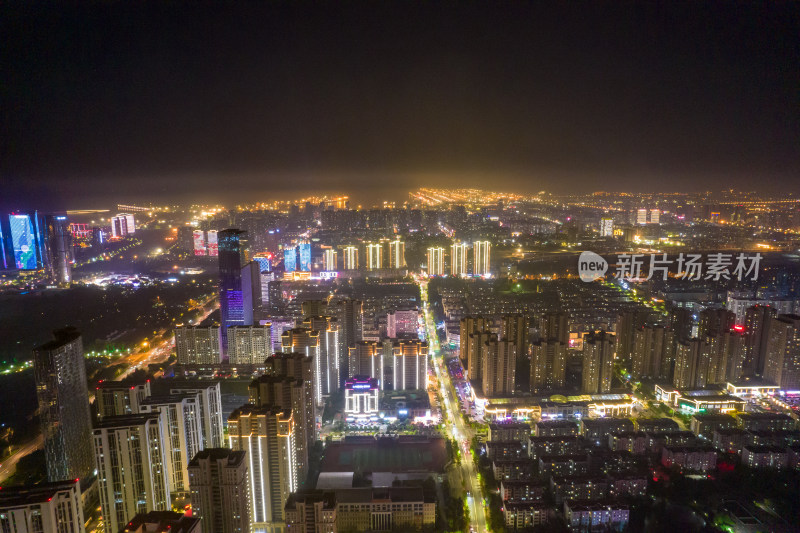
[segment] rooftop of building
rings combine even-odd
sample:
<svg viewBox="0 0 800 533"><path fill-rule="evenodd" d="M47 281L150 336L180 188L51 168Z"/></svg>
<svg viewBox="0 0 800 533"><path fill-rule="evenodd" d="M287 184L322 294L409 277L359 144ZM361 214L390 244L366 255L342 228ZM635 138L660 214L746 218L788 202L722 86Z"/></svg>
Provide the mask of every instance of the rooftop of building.
<svg viewBox="0 0 800 533"><path fill-rule="evenodd" d="M35 348L35 351L45 351L57 349L70 342L72 342L80 338L81 336L80 332L75 327L68 327L53 331L54 339L47 342Z"/></svg>
<svg viewBox="0 0 800 533"><path fill-rule="evenodd" d="M152 413L144 413L127 415L111 416L105 417L94 424L94 429L118 428L142 425L149 421L158 420L160 415L157 411Z"/></svg>
<svg viewBox="0 0 800 533"><path fill-rule="evenodd" d="M538 427L549 428L577 428L579 425L577 421L561 419L557 419L553 420L543 420L537 421L535 425Z"/></svg>
<svg viewBox="0 0 800 533"><path fill-rule="evenodd" d="M275 406L268 405L260 406L256 406L252 404L245 404L235 409L228 418L228 420L235 420L242 416L255 415L280 414L287 418L291 417L291 409L285 410Z"/></svg>
<svg viewBox="0 0 800 533"><path fill-rule="evenodd" d="M78 480L72 480L32 485L12 486L0 487L0 509L4 509L44 503L51 500L58 493L64 491L79 490Z"/></svg>
<svg viewBox="0 0 800 533"><path fill-rule="evenodd" d="M207 448L196 453L194 457L190 461L188 466L199 466L199 461L204 460L227 460L227 465L234 466L241 464L246 458L246 451L235 451L228 448Z"/></svg>
<svg viewBox="0 0 800 533"><path fill-rule="evenodd" d="M151 380L148 379L127 379L120 381L102 381L97 384L97 389L106 389L117 390L130 389L132 390L138 387L143 386Z"/></svg>
<svg viewBox="0 0 800 533"><path fill-rule="evenodd" d="M445 440L440 437L424 437L402 436L397 438L383 437L379 438L365 437L358 439L346 438L339 442L333 442L326 447L320 470L324 472L352 472L358 470L362 472L443 472L447 459Z"/></svg>
<svg viewBox="0 0 800 533"><path fill-rule="evenodd" d="M180 513L169 511L153 511L136 515L126 526L123 531L128 532L133 532L140 531L143 533L193 533L200 531L200 519L196 518L188 517Z"/></svg>
<svg viewBox="0 0 800 533"><path fill-rule="evenodd" d="M781 413L775 413L766 412L762 413L743 413L737 414L737 418L747 420L790 420L792 419L789 415Z"/></svg>
<svg viewBox="0 0 800 533"><path fill-rule="evenodd" d="M613 510L629 510L629 505L623 502L614 500L602 500L598 501L586 500L568 500L564 502L565 508L572 512L596 511Z"/></svg>
<svg viewBox="0 0 800 533"><path fill-rule="evenodd" d="M709 422L724 421L735 422L735 418L731 415L719 413L699 413L692 416L699 421Z"/></svg>

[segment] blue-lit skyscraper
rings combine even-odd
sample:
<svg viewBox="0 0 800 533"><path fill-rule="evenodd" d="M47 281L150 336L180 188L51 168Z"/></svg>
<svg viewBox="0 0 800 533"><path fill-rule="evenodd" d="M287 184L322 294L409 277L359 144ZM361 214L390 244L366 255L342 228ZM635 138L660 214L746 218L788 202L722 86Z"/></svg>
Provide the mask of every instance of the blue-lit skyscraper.
<svg viewBox="0 0 800 533"><path fill-rule="evenodd" d="M284 248L284 268L285 272L293 272L297 270L297 258L296 247Z"/></svg>
<svg viewBox="0 0 800 533"><path fill-rule="evenodd" d="M311 244L307 242L303 242L299 244L300 267L299 270L302 271L307 272L311 270Z"/></svg>
<svg viewBox="0 0 800 533"><path fill-rule="evenodd" d="M22 270L35 270L42 266L41 255L41 239L39 235L37 217L24 214L11 214L9 217L9 224L12 253L15 268Z"/></svg>
<svg viewBox="0 0 800 533"><path fill-rule="evenodd" d="M270 272L271 270L271 262L270 257L265 256L261 255L253 256L253 260L259 264L259 268L261 273Z"/></svg>
<svg viewBox="0 0 800 533"><path fill-rule="evenodd" d="M246 231L231 228L218 232L219 260L219 288L220 308L223 346L227 348L227 328L231 326L246 325L242 281L242 267L247 262L246 239ZM252 310L248 313L252 316Z"/></svg>
<svg viewBox="0 0 800 533"><path fill-rule="evenodd" d="M61 286L66 286L70 284L71 280L72 246L72 236L69 230L69 222L65 215L47 215L43 217L43 227L44 255L47 271L52 281Z"/></svg>

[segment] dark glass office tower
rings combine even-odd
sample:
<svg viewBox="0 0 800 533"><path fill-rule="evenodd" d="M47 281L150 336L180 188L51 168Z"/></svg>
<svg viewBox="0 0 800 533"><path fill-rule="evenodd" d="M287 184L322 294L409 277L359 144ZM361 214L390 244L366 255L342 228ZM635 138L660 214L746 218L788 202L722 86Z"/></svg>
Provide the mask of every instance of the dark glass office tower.
<svg viewBox="0 0 800 533"><path fill-rule="evenodd" d="M242 268L247 261L247 247L246 232L235 228L223 230L218 233L219 261L219 292L223 348L227 354L227 326L247 325L242 280ZM252 310L249 315L252 317Z"/></svg>
<svg viewBox="0 0 800 533"><path fill-rule="evenodd" d="M69 223L65 215L56 214L44 215L44 252L46 268L53 282L61 286L68 286L71 281L72 243L71 234L69 230Z"/></svg>
<svg viewBox="0 0 800 533"><path fill-rule="evenodd" d="M55 339L34 350L34 370L42 433L44 437L48 477L51 482L70 479L88 480L93 474L94 466L91 419L81 334L76 329L67 328L53 332Z"/></svg>

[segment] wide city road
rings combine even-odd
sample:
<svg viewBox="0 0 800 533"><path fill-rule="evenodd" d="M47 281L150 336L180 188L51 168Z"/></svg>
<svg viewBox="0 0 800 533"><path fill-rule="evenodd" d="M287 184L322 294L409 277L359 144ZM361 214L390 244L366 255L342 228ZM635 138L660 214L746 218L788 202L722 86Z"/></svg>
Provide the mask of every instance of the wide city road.
<svg viewBox="0 0 800 533"><path fill-rule="evenodd" d="M470 515L470 530L478 533L482 533L487 531L483 496L476 469L470 451L470 445L474 434L464 421L451 377L444 363L444 358L441 353L432 312L428 301L427 282L421 280L420 284L430 355L440 388L442 403L444 427L448 434L462 449L461 473L467 496L467 503Z"/></svg>

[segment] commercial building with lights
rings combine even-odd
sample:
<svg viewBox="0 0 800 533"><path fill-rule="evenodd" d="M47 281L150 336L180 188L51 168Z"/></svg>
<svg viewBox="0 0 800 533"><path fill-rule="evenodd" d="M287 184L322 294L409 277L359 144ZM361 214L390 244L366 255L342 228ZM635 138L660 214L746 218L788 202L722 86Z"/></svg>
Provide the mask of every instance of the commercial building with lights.
<svg viewBox="0 0 800 533"><path fill-rule="evenodd" d="M711 411L723 413L744 410L745 401L741 398L716 389L682 390L664 385L656 385L654 389L657 400L662 401L687 413L692 414Z"/></svg>
<svg viewBox="0 0 800 533"><path fill-rule="evenodd" d="M369 421L374 421L378 420L380 387L377 379L366 376L355 376L345 381L344 391L345 393L345 415L348 422Z"/></svg>

